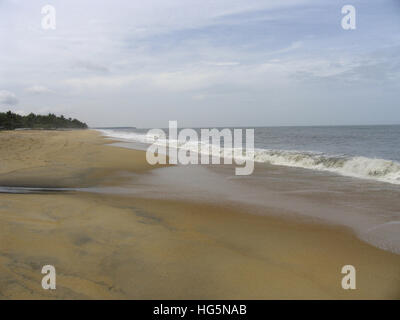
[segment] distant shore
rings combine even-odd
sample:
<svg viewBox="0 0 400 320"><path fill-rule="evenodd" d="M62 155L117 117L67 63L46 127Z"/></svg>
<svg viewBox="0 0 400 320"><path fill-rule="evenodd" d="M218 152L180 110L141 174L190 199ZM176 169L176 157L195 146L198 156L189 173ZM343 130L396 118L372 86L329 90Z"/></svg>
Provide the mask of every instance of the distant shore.
<svg viewBox="0 0 400 320"><path fill-rule="evenodd" d="M144 197L135 192L134 182L142 175L152 175L153 167L147 164L144 152L108 145L113 141L104 139L98 132L89 130L55 131L5 131L0 133L0 186L35 188L68 188L72 190L53 193L25 194L0 193L0 299L92 299L346 299L353 298L382 299L400 299L400 256L374 247L360 240L349 229L279 217L279 211L264 215L249 214L245 206L235 207L225 203L193 202L169 198L167 189L163 198L150 192ZM57 290L52 292L41 289L41 267L47 264L55 265L57 272ZM341 267L348 264L357 266L357 290L345 290L341 288ZM79 188L132 188L132 194L79 191ZM141 185L142 190L146 191L146 185Z"/></svg>

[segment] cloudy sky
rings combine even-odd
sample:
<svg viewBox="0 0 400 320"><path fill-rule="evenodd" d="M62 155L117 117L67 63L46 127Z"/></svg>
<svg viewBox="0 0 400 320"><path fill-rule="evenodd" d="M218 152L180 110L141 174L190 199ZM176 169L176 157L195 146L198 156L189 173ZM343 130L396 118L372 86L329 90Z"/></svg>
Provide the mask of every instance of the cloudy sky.
<svg viewBox="0 0 400 320"><path fill-rule="evenodd" d="M151 0L144 1L100 0L0 0L0 112L9 109L22 113L34 112L63 114L81 119L92 126L117 126L166 127L169 120L178 120L179 126L244 126L289 125L384 124L400 123L400 0L349 0L345 1L297 0ZM356 9L356 30L344 30L341 26L341 7L351 3ZM56 30L43 30L41 9L46 3L56 8Z"/></svg>

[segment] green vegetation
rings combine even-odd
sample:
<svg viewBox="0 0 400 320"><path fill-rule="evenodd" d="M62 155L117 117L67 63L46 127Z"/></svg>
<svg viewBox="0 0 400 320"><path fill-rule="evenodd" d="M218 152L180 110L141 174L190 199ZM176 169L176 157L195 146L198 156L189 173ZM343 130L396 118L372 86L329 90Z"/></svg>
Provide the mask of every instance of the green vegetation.
<svg viewBox="0 0 400 320"><path fill-rule="evenodd" d="M26 116L22 116L9 111L6 113L0 113L0 129L7 130L11 130L24 128L29 129L49 129L70 128L83 129L87 128L87 124L80 121L76 119L67 119L62 116L59 117L53 114L43 115L37 115L32 113Z"/></svg>

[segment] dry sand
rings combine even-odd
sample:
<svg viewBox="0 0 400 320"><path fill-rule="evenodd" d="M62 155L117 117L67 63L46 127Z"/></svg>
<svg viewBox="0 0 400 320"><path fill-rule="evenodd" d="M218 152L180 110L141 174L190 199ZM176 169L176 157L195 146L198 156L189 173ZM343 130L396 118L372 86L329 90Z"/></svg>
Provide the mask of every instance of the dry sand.
<svg viewBox="0 0 400 320"><path fill-rule="evenodd" d="M303 223L298 221L248 214L244 208L236 209L228 205L202 204L170 200L142 199L129 196L99 194L72 191L59 193L37 194L0 194L0 299L45 299L49 298L68 299L88 298L111 299L272 299L299 299L400 298L400 256L373 247L359 240L348 230L338 227ZM151 168L146 164L144 152L106 146L108 142L92 131L27 131L23 132L0 132L0 186L71 187L115 185L123 185L125 172L140 173ZM55 265L57 272L57 290L47 292L41 288L41 267L47 264ZM340 268L348 263L357 267L357 290L342 290ZM280 212L265 212L272 215Z"/></svg>

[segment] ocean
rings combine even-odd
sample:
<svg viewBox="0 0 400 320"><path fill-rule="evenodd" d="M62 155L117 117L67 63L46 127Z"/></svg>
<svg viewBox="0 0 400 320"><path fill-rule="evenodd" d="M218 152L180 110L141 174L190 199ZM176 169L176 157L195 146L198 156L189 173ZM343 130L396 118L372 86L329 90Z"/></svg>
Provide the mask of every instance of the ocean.
<svg viewBox="0 0 400 320"><path fill-rule="evenodd" d="M295 167L319 171L328 171L340 175L363 179L367 179L394 184L400 184L400 125L386 126L321 126L299 127L255 127L255 153L254 158L256 162L282 166ZM146 135L149 129L116 128L98 129L106 136L128 142L137 143L139 148L145 149L147 144L155 142ZM189 149L198 150L198 145L192 143L179 146ZM200 137L200 129L195 129L198 133ZM166 141L158 141L158 143L166 143ZM169 129L163 129L167 134Z"/></svg>

